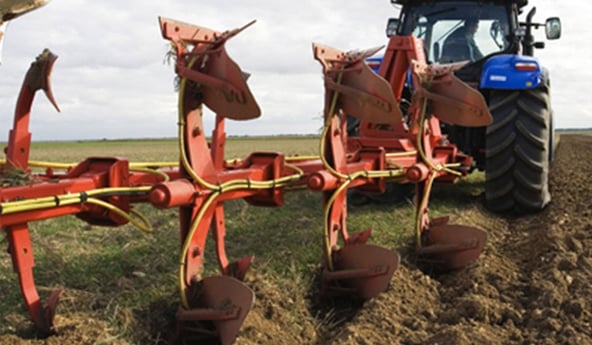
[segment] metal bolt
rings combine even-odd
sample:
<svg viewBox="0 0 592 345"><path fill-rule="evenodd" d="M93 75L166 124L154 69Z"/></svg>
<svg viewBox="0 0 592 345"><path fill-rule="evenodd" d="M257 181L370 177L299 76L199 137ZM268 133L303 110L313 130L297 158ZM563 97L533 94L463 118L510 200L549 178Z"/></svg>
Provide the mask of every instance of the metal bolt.
<svg viewBox="0 0 592 345"><path fill-rule="evenodd" d="M192 134L195 138L196 137L200 135L201 135L202 132L200 127L197 126L193 129Z"/></svg>

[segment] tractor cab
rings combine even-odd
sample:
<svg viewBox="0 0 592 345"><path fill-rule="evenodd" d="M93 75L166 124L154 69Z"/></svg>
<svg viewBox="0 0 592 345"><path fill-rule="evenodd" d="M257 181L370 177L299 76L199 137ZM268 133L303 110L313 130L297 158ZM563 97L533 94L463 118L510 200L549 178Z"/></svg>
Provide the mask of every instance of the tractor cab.
<svg viewBox="0 0 592 345"><path fill-rule="evenodd" d="M470 2L421 3L407 7L401 17L402 21L397 33L401 35L412 35L423 40L427 58L431 62L447 63L467 60L474 61L479 60L489 55L503 52L512 49L510 28L510 24L513 19L505 6L499 4Z"/></svg>
<svg viewBox="0 0 592 345"><path fill-rule="evenodd" d="M460 61L477 61L489 56L500 54L527 55L532 55L532 48L543 48L545 43L533 41L531 27L545 26L547 39L555 39L560 37L560 23L558 18L548 18L545 24L532 23L533 10L529 14L526 22L522 23L518 21L519 8L526 5L527 1L420 1L391 0L394 5L404 4L399 19L391 18L387 25L387 36L398 35L412 35L423 40L427 59L433 63L448 63Z"/></svg>

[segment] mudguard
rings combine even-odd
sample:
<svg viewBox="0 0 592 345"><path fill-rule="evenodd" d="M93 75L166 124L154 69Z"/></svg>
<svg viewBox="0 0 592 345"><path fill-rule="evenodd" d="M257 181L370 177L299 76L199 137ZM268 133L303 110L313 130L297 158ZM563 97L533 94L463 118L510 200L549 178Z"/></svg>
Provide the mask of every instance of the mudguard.
<svg viewBox="0 0 592 345"><path fill-rule="evenodd" d="M375 57L370 57L365 59L365 61L374 73L379 74L380 67L382 63L383 59L383 56L373 56ZM412 85L412 82L411 69L409 69L407 75L407 85Z"/></svg>
<svg viewBox="0 0 592 345"><path fill-rule="evenodd" d="M376 57L370 57L365 60L368 65L372 70L374 72L378 74L380 66L382 62L383 58L382 56L378 56Z"/></svg>
<svg viewBox="0 0 592 345"><path fill-rule="evenodd" d="M544 73L539 61L535 58L527 56L523 56L504 54L491 57L483 66L479 89L497 89L516 90L535 89L544 79Z"/></svg>

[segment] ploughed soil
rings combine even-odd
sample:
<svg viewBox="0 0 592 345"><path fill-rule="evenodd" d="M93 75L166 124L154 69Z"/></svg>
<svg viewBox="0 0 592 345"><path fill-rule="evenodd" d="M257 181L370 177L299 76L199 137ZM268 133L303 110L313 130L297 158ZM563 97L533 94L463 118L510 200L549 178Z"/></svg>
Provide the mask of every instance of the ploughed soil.
<svg viewBox="0 0 592 345"><path fill-rule="evenodd" d="M513 218L490 214L477 202L456 213L454 222L480 227L489 233L488 243L478 262L462 270L444 274L421 271L409 257L403 254L401 266L395 273L390 288L378 297L359 305L339 303L332 309L315 302L315 293L300 298L269 283L255 272L248 282L257 295L257 300L240 333L237 344L367 344L441 345L490 344L592 344L592 161L589 156L592 149L592 136L578 135L562 135L550 176L550 182L553 201L543 212L532 216ZM111 339L108 323L70 312L56 318L62 330L59 336L43 340L22 339L23 331L16 327L15 335L0 336L0 344L94 344L99 338L101 344L128 344L133 342L116 337ZM294 318L294 303L304 298L311 304L308 317ZM168 344L167 340L153 339L149 344Z"/></svg>

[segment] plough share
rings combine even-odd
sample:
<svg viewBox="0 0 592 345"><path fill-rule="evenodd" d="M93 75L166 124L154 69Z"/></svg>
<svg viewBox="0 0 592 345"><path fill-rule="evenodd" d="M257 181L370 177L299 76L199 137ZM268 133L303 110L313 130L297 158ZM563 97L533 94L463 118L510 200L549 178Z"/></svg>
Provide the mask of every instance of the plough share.
<svg viewBox="0 0 592 345"><path fill-rule="evenodd" d="M324 215L322 291L354 295L367 300L386 290L399 263L397 252L367 243L372 231L352 233L347 230L347 191L352 188L365 193L383 193L387 183L412 183L416 185L415 239L417 259L445 269L461 268L477 259L486 242L486 232L472 227L449 224L447 218L431 219L428 213L429 196L434 182L454 182L470 170L472 158L463 154L440 133L440 121L467 126L484 126L492 121L481 94L454 77L452 72L463 65L427 65L421 42L415 38L394 36L390 40L379 73L373 73L364 60L382 48L345 52L318 44L313 45L314 58L322 65L325 88L324 124L318 157L289 157L277 152L255 152L242 159L225 160L225 119L250 120L260 116L260 109L246 82L246 76L225 50L225 43L254 22L238 29L220 32L160 17L162 36L171 42L176 57L175 71L179 81L178 115L180 160L178 166L150 168L150 163L131 163L121 158L91 157L59 173L48 167L43 173L33 173L29 159L31 136L28 130L31 107L36 90L43 90L58 110L50 86L50 72L57 57L47 50L32 64L22 86L1 172L4 178L15 171L25 172L30 179L26 184L4 184L0 189L0 223L8 239L10 253L31 319L42 334L50 335L56 332L53 319L61 291L55 291L44 305L40 300L33 277L34 258L28 222L72 214L93 225L118 226L131 222L146 231L151 227L133 208L134 203L147 202L159 209L179 208L181 242L178 283L181 303L177 315L177 335L185 342L204 337L217 337L222 344L233 343L254 301L254 293L243 281L253 257L249 256L233 261L226 256L225 245L224 202L241 198L254 206L270 207L283 206L285 193L303 188L322 193ZM221 275L202 277L206 240L211 231ZM209 141L201 119L204 105L216 114L215 125ZM348 137L347 117L361 120L359 136ZM409 69L412 76L413 95L406 105L402 95Z"/></svg>

